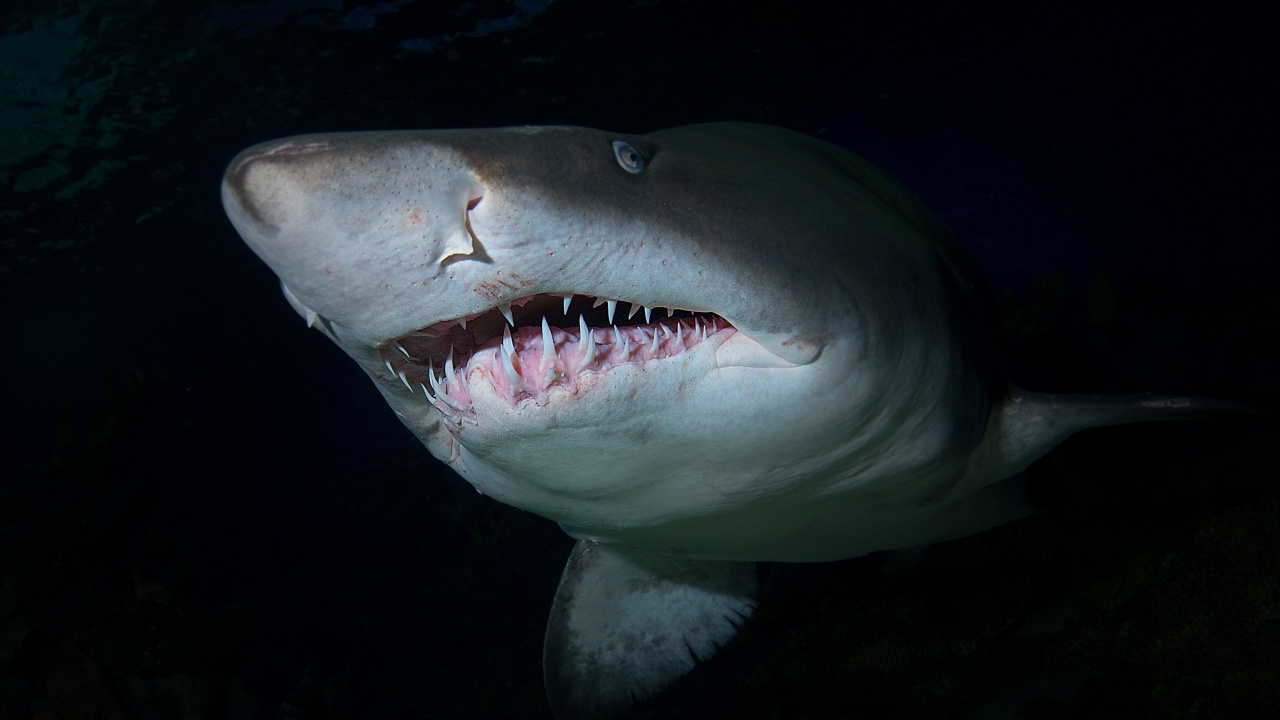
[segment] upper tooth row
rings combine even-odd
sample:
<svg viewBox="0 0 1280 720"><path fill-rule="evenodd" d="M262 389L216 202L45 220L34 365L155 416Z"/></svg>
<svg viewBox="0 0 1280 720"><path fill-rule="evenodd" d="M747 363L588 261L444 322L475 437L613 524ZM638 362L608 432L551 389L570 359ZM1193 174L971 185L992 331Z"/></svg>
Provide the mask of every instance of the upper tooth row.
<svg viewBox="0 0 1280 720"><path fill-rule="evenodd" d="M608 324L613 324L617 306L619 301L605 298L595 298L592 308L607 305ZM626 319L630 319L643 307L646 324L652 322L652 312L653 308L633 303ZM509 326L515 327L510 302L505 302L498 305L498 310L506 320ZM567 317L573 295L564 295L563 300L563 312ZM666 307L668 317L674 316L674 311ZM465 330L465 318L461 323ZM656 306L660 310L665 308Z"/></svg>

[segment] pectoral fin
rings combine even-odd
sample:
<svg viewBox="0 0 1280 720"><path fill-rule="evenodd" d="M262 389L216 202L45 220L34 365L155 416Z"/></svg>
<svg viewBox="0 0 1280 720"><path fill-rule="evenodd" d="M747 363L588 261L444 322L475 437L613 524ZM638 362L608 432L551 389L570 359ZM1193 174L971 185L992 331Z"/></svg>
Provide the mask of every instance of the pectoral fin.
<svg viewBox="0 0 1280 720"><path fill-rule="evenodd" d="M551 706L560 720L624 717L636 703L664 689L699 663L708 659L735 635L739 626L754 610L757 584L754 563L698 560L635 553L580 540L570 555L553 604L544 647L544 677Z"/></svg>

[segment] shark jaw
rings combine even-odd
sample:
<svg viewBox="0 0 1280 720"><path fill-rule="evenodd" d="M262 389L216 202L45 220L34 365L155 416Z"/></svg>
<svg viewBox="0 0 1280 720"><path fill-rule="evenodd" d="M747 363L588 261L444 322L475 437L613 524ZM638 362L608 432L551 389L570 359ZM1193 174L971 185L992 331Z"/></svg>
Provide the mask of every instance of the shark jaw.
<svg viewBox="0 0 1280 720"><path fill-rule="evenodd" d="M400 383L404 389L436 408L446 421L457 427L477 421L470 385L477 382L486 384L492 393L515 408L524 405L544 406L555 397L576 395L584 374L606 374L616 367L652 363L678 355L712 338L718 346L738 331L716 313L669 309L574 293L540 293L510 300L480 313L434 323L381 343L376 350L388 374L377 378L387 384Z"/></svg>

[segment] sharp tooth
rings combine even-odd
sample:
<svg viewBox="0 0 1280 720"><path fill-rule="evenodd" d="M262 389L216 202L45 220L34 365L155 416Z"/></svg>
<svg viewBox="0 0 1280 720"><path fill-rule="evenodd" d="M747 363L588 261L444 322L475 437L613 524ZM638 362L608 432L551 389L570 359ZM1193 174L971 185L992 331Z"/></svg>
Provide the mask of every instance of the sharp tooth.
<svg viewBox="0 0 1280 720"><path fill-rule="evenodd" d="M651 323L652 309L648 306L644 306L644 311L646 325L647 324Z"/></svg>
<svg viewBox="0 0 1280 720"><path fill-rule="evenodd" d="M442 408L436 398L432 396L425 386L420 383L420 387L421 387L427 400L442 413L444 412L444 408Z"/></svg>
<svg viewBox="0 0 1280 720"><path fill-rule="evenodd" d="M563 313L567 316L570 304L572 299L572 295L567 295L563 297Z"/></svg>
<svg viewBox="0 0 1280 720"><path fill-rule="evenodd" d="M630 344L628 336L624 336L622 346L622 358L625 359L629 355L630 349Z"/></svg>
<svg viewBox="0 0 1280 720"><path fill-rule="evenodd" d="M459 319L459 324L462 329L465 330L467 321L465 317Z"/></svg>
<svg viewBox="0 0 1280 720"><path fill-rule="evenodd" d="M650 351L651 353L656 354L659 348L659 339L660 333L657 328L655 328L651 346Z"/></svg>
<svg viewBox="0 0 1280 720"><path fill-rule="evenodd" d="M664 338L671 336L671 332L668 325L659 323L659 327L661 328L662 332Z"/></svg>
<svg viewBox="0 0 1280 720"><path fill-rule="evenodd" d="M407 350L404 348L398 342L394 344L398 350L403 353L406 358L411 358L411 357Z"/></svg>
<svg viewBox="0 0 1280 720"><path fill-rule="evenodd" d="M673 317L674 315L674 310L670 308L658 308L661 310L665 310L667 317Z"/></svg>
<svg viewBox="0 0 1280 720"><path fill-rule="evenodd" d="M426 386L421 383L419 383L424 395L429 402L441 412L445 412L445 408L441 406L439 399L431 394ZM447 395L443 395L440 397L447 397Z"/></svg>
<svg viewBox="0 0 1280 720"><path fill-rule="evenodd" d="M593 361L595 353L595 345L594 330L590 330L583 336L586 341L586 349L579 367L579 371L583 370Z"/></svg>
<svg viewBox="0 0 1280 720"><path fill-rule="evenodd" d="M412 393L414 392L411 386L408 382L403 371L397 374L399 378L408 390Z"/></svg>
<svg viewBox="0 0 1280 720"><path fill-rule="evenodd" d="M705 341L707 337L707 327L704 323L701 327L701 340Z"/></svg>
<svg viewBox="0 0 1280 720"><path fill-rule="evenodd" d="M396 373L392 367L390 361L384 359L384 362L390 374L395 375Z"/></svg>
<svg viewBox="0 0 1280 720"><path fill-rule="evenodd" d="M678 322L677 325L676 339L678 343L683 343L682 329L683 325L682 323Z"/></svg>
<svg viewBox="0 0 1280 720"><path fill-rule="evenodd" d="M510 305L509 303L504 302L497 307L510 326L514 326L514 322Z"/></svg>
<svg viewBox="0 0 1280 720"><path fill-rule="evenodd" d="M614 316L616 311L617 305L617 300L606 300L607 305L608 323L613 324L614 320Z"/></svg>
<svg viewBox="0 0 1280 720"><path fill-rule="evenodd" d="M612 328L614 333L613 338L613 344L616 345L618 344L621 337L619 330L615 324Z"/></svg>
<svg viewBox="0 0 1280 720"><path fill-rule="evenodd" d="M504 338L502 343L503 349L509 357L513 366L518 372L522 371L520 356L516 351L510 333L509 328L504 328Z"/></svg>
<svg viewBox="0 0 1280 720"><path fill-rule="evenodd" d="M594 301L592 307L593 309L607 302L606 298L597 297Z"/></svg>
<svg viewBox="0 0 1280 720"><path fill-rule="evenodd" d="M630 303L630 309L628 313L627 318L629 320L639 311L641 306L636 303Z"/></svg>
<svg viewBox="0 0 1280 720"><path fill-rule="evenodd" d="M441 385L440 381L436 377L433 370L429 370L428 378L431 387L435 394L435 398L423 387L424 393L427 393L427 399L439 410L444 414L445 408L441 407L439 403L442 402L454 409L460 411L466 411L470 406L465 407L456 402Z"/></svg>
<svg viewBox="0 0 1280 720"><path fill-rule="evenodd" d="M504 345L500 354L502 361L504 371L514 390L520 384L520 376L512 364L512 356Z"/></svg>
<svg viewBox="0 0 1280 720"><path fill-rule="evenodd" d="M579 320L580 342L584 342L588 334L588 329L583 315L580 315Z"/></svg>
<svg viewBox="0 0 1280 720"><path fill-rule="evenodd" d="M453 350L452 347L445 363L446 388L449 383L457 385L458 381L455 371Z"/></svg>
<svg viewBox="0 0 1280 720"><path fill-rule="evenodd" d="M554 340L548 323L544 315L542 319L541 333L542 341L542 359L549 364L555 357Z"/></svg>

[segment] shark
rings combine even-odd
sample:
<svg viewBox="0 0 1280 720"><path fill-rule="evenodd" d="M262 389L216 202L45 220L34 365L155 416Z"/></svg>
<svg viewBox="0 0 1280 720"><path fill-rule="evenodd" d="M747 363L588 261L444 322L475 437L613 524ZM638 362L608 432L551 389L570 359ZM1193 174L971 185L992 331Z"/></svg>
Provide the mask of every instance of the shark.
<svg viewBox="0 0 1280 720"><path fill-rule="evenodd" d="M401 421L428 449L483 495L553 520L576 540L552 603L544 647L544 676L550 705L559 718L625 717L729 642L758 604L755 562L826 562L972 534L1029 513L1022 481L1026 466L1081 428L1209 414L1222 406L1200 397L1045 394L1010 385L993 350L995 331L980 276L943 223L903 186L859 156L819 139L774 126L712 122L637 135L574 127L358 132L293 136L247 148L230 163L221 185L225 212L243 240L279 276L286 301L360 365Z"/></svg>

